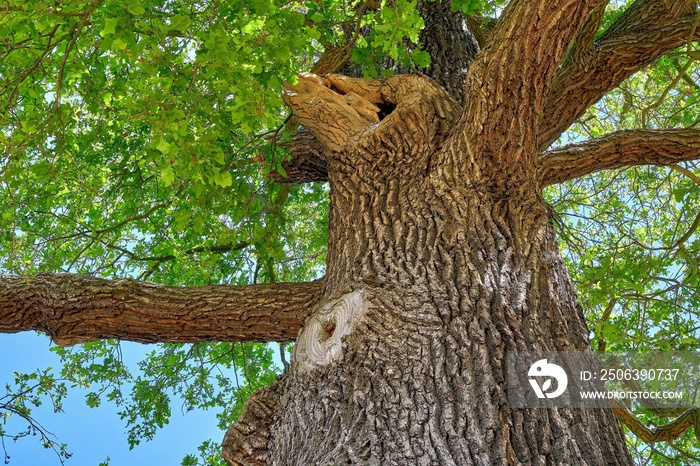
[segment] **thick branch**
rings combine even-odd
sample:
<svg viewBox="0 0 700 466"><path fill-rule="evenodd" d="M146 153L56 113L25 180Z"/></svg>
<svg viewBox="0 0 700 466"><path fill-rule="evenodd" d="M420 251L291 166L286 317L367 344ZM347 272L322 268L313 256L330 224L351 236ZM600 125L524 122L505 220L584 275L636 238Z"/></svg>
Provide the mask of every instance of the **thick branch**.
<svg viewBox="0 0 700 466"><path fill-rule="evenodd" d="M691 408L672 421L664 425L650 428L640 422L638 418L620 403L616 401L611 402L614 411L619 420L625 424L633 433L646 443L650 444L665 441L673 441L690 428L694 427L696 439L700 440L700 408Z"/></svg>
<svg viewBox="0 0 700 466"><path fill-rule="evenodd" d="M579 33L594 9L601 4L602 0L552 0L524 1L515 0L506 8L489 41L489 45L477 58L469 71L467 81L467 101L461 125L472 154L488 180L498 180L501 189L522 185L523 181L531 178L531 170L537 147L536 130L544 104L544 98L572 41Z"/></svg>
<svg viewBox="0 0 700 466"><path fill-rule="evenodd" d="M40 330L48 334L57 344L65 346L94 340L110 338L146 343L163 342L235 341L293 341L307 316L314 310L322 295L322 281L242 286L230 286L174 287L133 280L107 280L72 274L40 274L34 277L0 276L0 333Z"/></svg>
<svg viewBox="0 0 700 466"><path fill-rule="evenodd" d="M466 19L469 29L472 33L479 47L483 49L487 44L490 36L497 23L497 20L489 17L477 16L468 16Z"/></svg>
<svg viewBox="0 0 700 466"><path fill-rule="evenodd" d="M570 53L570 59L579 62L585 61L594 51L594 37L602 22L608 1L607 1L595 8L581 30L581 31L574 41Z"/></svg>
<svg viewBox="0 0 700 466"><path fill-rule="evenodd" d="M420 34L419 41L421 48L430 54L431 58L430 65L422 71L442 86L456 102L463 104L465 97L466 74L474 58L479 51L479 46L475 35L471 32L464 14L460 11L452 11L451 0L434 1L424 0L417 4L425 25ZM477 27L474 21L473 26Z"/></svg>
<svg viewBox="0 0 700 466"><path fill-rule="evenodd" d="M609 38L625 36L636 33L642 33L663 25L671 23L685 16L690 15L696 11L696 0L635 0L606 30L600 38L602 42Z"/></svg>
<svg viewBox="0 0 700 466"><path fill-rule="evenodd" d="M700 159L700 129L694 129L620 131L582 143L569 145L546 152L538 163L538 173L541 187L559 183L599 171L647 164L656 165L668 165L683 161Z"/></svg>
<svg viewBox="0 0 700 466"><path fill-rule="evenodd" d="M548 147L578 118L592 105L627 78L669 51L681 46L689 40L697 18L686 16L695 11L695 2L691 0L637 0L608 30L593 46L583 50L577 50L568 57L557 76L548 95L539 128L538 144L540 153ZM695 32L695 40L700 36L700 27Z"/></svg>

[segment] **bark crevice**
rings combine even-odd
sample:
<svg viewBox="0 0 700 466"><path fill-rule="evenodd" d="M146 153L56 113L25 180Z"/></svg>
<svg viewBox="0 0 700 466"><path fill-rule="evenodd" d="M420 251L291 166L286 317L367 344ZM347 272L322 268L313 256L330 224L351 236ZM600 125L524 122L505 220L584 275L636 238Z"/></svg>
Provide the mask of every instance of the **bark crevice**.
<svg viewBox="0 0 700 466"><path fill-rule="evenodd" d="M271 427L274 421L275 411L279 401L276 383L271 386L258 390L249 397L243 410L235 424L229 428L222 443L222 456L231 466L263 466L272 463L269 448L271 437Z"/></svg>

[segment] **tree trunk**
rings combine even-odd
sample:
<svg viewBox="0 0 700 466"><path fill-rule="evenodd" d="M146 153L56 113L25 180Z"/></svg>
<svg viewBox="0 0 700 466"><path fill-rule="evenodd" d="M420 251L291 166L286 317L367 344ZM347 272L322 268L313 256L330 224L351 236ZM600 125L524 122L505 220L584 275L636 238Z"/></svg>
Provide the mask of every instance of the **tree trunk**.
<svg viewBox="0 0 700 466"><path fill-rule="evenodd" d="M522 199L489 199L476 190L451 190L441 178L407 163L401 172L385 173L344 166L331 169L331 247L326 295L329 300L354 291L359 302L340 306L357 308L352 328L328 314L320 325L306 327L297 351L294 372L279 385L281 396L271 444L273 464L440 464L444 465L567 464L587 465L630 464L622 435L611 410L550 409L510 410L504 389L508 351L538 350L549 351L586 350L589 346L588 331L558 250L545 204L534 192ZM312 363L304 352L308 341L331 341L333 331L351 332L342 340L342 352L331 346L327 349L328 365L316 353Z"/></svg>
<svg viewBox="0 0 700 466"><path fill-rule="evenodd" d="M462 138L448 137L462 109L428 78L399 76L373 82L332 76L323 81L304 77L286 96L287 102L334 156L327 161L330 186L329 248L323 302L307 321L295 345L292 371L265 394L263 406L274 415L263 435L254 427L270 420L249 410L224 441L228 460L233 464L320 465L351 464L394 465L631 464L621 431L612 410L550 409L510 409L506 394L506 366L510 351L589 351L590 344L585 320L558 249L548 209L541 196L534 169L504 196L502 183L485 182L481 173L494 173L480 167L468 174L462 162L469 149ZM242 426L247 426L255 443L246 446ZM313 94L315 106L303 108Z"/></svg>

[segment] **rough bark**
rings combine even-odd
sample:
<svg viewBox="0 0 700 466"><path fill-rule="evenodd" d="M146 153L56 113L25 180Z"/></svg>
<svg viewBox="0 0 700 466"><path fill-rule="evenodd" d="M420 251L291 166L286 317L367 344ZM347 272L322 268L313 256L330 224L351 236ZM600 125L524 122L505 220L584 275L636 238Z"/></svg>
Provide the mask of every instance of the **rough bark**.
<svg viewBox="0 0 700 466"><path fill-rule="evenodd" d="M290 150L290 158L281 164L286 173L286 176L282 176L275 172L272 175L275 181L287 184L317 182L324 182L328 181L327 164L323 155L323 149L320 143L308 129L302 128L296 131L288 142L282 144Z"/></svg>
<svg viewBox="0 0 700 466"><path fill-rule="evenodd" d="M306 283L283 283L268 285L180 287L167 286L133 280L107 280L71 274L40 274L34 277L0 276L0 334L31 330L46 332L58 345L65 346L102 339L121 339L145 343L160 342L236 341L294 341L307 316L317 305L321 297L322 281Z"/></svg>
<svg viewBox="0 0 700 466"><path fill-rule="evenodd" d="M605 1L593 10L588 18L579 34L574 41L571 47L569 59L578 62L582 62L588 59L591 53L593 53L595 47L594 42L594 38L604 18L604 14L609 1Z"/></svg>
<svg viewBox="0 0 700 466"><path fill-rule="evenodd" d="M540 194L535 167L537 126L548 90L568 46L600 3L563 1L556 4L513 2L494 32L492 42L469 71L466 90L469 96L464 110L434 82L420 76L400 76L370 82L333 75L325 79L307 75L285 93L285 101L325 148L331 189L327 272L323 303L311 317L296 343L292 372L279 383L273 424L264 428L270 464L483 464L631 464L622 434L611 410L510 410L504 389L507 352L520 350L586 351L590 346L586 324L558 251L548 210ZM239 443L227 445L232 453L243 444ZM238 455L241 465L250 460Z"/></svg>
<svg viewBox="0 0 700 466"><path fill-rule="evenodd" d="M700 158L700 129L677 129L675 130L643 130L621 131L581 143L569 145L548 151L538 162L538 172L541 187L563 182L606 169L614 169L646 164L651 165L668 165Z"/></svg>
<svg viewBox="0 0 700 466"><path fill-rule="evenodd" d="M537 153L543 152L578 118L592 105L630 76L651 63L665 53L700 37L696 2L692 0L637 0L598 40L593 40L606 2L590 10L568 56L557 72L551 86L545 89L546 101L537 125ZM474 51L479 49L474 43L474 36L464 29L460 30L463 24L457 15L449 18L443 10L448 3L425 8L422 14L427 26L421 36L422 44L434 53L433 64L425 73L448 89L458 102L463 102L463 97L456 98L454 90L458 89L466 96L479 95L482 82L488 78L484 75L476 76L472 86L468 91L461 85L455 85L455 79L466 66L471 66ZM283 165L289 176L287 180L277 177L279 182L327 181L326 162L317 142L306 132L290 143L292 158ZM521 69L511 59L515 52L506 48L508 52L500 59L516 72ZM444 52L452 40L451 50L463 50L467 55L457 55L457 61ZM526 79L524 86L538 87ZM490 118L490 112L482 110L481 114ZM502 96L494 102L506 102ZM484 61L493 62L495 58L491 57ZM497 41L491 33L490 41ZM523 89L513 84L513 89ZM570 24L558 26L570 28Z"/></svg>
<svg viewBox="0 0 700 466"><path fill-rule="evenodd" d="M549 211L540 193L542 185L597 169L662 160L653 152L661 147L628 137L621 149L612 136L594 145L551 152L538 161L544 130L556 132L577 110L578 100L595 99L594 91L586 92L569 107L562 103L580 66L585 87L595 85L586 68L599 64L599 72L612 65L613 50L643 51L626 72L659 52L648 41L632 50L624 34L635 32L647 41L665 31L671 35L689 24L676 9L667 17L657 6L683 2L639 1L601 43L612 55L602 55L590 42L604 2L575 0L513 0L467 74L464 107L434 80L420 74L367 81L340 76L303 76L283 96L301 122L313 132L314 153L321 153L331 189L327 272L325 282L267 287L206 287L187 290L121 280L110 285L95 279L74 279L70 276L39 276L33 283L10 277L0 292L0 321L12 323L0 331L42 328L63 344L79 341L87 332L93 337L159 340L228 339L215 332L225 328L238 338L287 340L310 312L297 341L291 371L273 387L257 393L224 439L224 456L232 464L510 465L515 464L629 465L631 460L613 410L547 409L511 409L506 394L506 358L512 351L583 351L592 358L585 320L558 249ZM635 13L654 10L667 22L633 29ZM671 149L667 140L661 157L684 157L681 139ZM574 40L572 59L561 65Z"/></svg>
<svg viewBox="0 0 700 466"><path fill-rule="evenodd" d="M451 1L441 0L439 1L422 1L417 4L425 25L419 36L419 44L421 48L429 53L431 57L431 63L423 72L442 86L456 102L463 104L465 97L466 76L471 63L479 51L479 46L475 37L470 30L465 17L461 11L452 12Z"/></svg>
<svg viewBox="0 0 700 466"><path fill-rule="evenodd" d="M538 125L544 109L545 100L563 57L593 11L604 2L597 0L581 1L562 0L553 2L512 1L506 8L490 38L490 45L477 57L468 74L466 91L469 96L459 126L460 135L456 138L460 155L464 153L470 157L467 161L471 171L466 177L490 184L487 189L499 189L503 195L516 187L531 184L538 145Z"/></svg>
<svg viewBox="0 0 700 466"><path fill-rule="evenodd" d="M222 457L233 466L262 466L270 463L269 443L270 439L270 429L278 402L279 397L276 391L276 385L262 389L251 395L237 421L227 432L222 443Z"/></svg>

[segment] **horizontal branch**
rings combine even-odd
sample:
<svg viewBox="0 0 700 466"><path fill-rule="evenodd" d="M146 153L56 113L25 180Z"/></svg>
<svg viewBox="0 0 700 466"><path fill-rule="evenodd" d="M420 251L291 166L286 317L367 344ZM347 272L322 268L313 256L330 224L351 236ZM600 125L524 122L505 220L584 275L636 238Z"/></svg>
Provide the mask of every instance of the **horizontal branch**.
<svg viewBox="0 0 700 466"><path fill-rule="evenodd" d="M694 39L700 38L700 28L696 28L697 16L689 16L695 9L693 0L664 0L653 2L638 0L588 50L588 54L578 51L567 58L555 79L547 97L538 132L539 151L544 151L577 119L593 104L633 74L651 63L664 54L686 43L694 32Z"/></svg>
<svg viewBox="0 0 700 466"><path fill-rule="evenodd" d="M541 188L603 170L628 167L640 165L668 165L684 161L700 159L700 129L692 128L690 129L655 130L634 130L617 132L581 143L569 145L546 152L538 161L538 174Z"/></svg>
<svg viewBox="0 0 700 466"><path fill-rule="evenodd" d="M47 333L58 345L65 346L101 339L119 339L144 343L167 342L234 341L294 341L307 315L313 311L322 297L323 280L304 283L287 283L241 286L222 285L194 287L176 287L132 280L108 280L73 274L55 274L45 273L32 277L0 276L0 333L14 333L22 331L38 330Z"/></svg>

